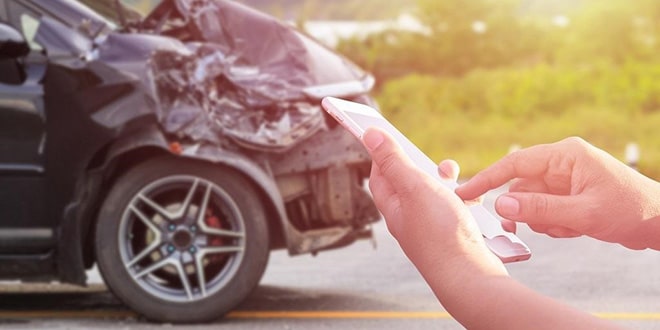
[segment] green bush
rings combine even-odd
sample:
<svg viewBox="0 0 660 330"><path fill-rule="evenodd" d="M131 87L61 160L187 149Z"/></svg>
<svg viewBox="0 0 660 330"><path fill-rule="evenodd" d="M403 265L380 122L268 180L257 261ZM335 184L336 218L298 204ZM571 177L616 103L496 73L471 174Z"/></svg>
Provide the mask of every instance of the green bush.
<svg viewBox="0 0 660 330"><path fill-rule="evenodd" d="M410 108L425 109L434 113L460 113L471 116L492 113L514 117L522 116L533 117L542 114L560 114L578 107L588 107L593 106L606 107L630 114L660 112L660 63L633 63L618 67L604 64L576 67L557 67L542 65L526 68L503 68L491 70L475 70L462 77L454 78L450 77L444 78L419 75L411 75L385 83L380 94L380 100L387 112L393 115Z"/></svg>
<svg viewBox="0 0 660 330"><path fill-rule="evenodd" d="M642 172L660 179L660 64L630 64L615 66L601 63L582 67L555 67L543 65L527 68L503 68L492 70L475 70L465 76L456 78L444 78L416 75L411 75L386 83L377 97L385 115L437 160L448 157L456 158L461 163L466 174L470 175L506 154L512 144L526 146L557 141L568 136L580 136L615 155L621 156L626 143L636 141L642 149Z"/></svg>

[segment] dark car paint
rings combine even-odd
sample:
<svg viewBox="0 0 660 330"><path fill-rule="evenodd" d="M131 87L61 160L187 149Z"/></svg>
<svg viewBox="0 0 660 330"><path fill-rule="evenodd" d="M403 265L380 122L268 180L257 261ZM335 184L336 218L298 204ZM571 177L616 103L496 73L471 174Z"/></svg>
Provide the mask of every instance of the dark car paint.
<svg viewBox="0 0 660 330"><path fill-rule="evenodd" d="M0 122L0 158L0 168L0 217L3 221L0 230L0 278L52 277L65 282L85 284L84 269L90 267L94 260L89 245L93 220L106 191L117 175L145 157L170 154L171 143L181 144L183 157L223 164L239 170L260 186L266 206L279 216L279 225L274 225L275 247L287 247L292 254L312 252L347 244L363 232L348 228L331 228L303 233L293 227L288 218L279 189L273 180L273 168L281 175L317 169L343 163L363 166L369 161L364 150L358 147L353 154L324 160L308 159L316 145L344 147L336 142L348 136L337 126L298 146L293 156L277 158L261 153L247 153L231 143L210 144L164 133L156 108L157 103L144 79L149 78L144 64L155 49L183 52L181 44L172 39L150 35L113 33L107 22L83 7L66 0L33 0L20 2L32 10L59 20L44 20L38 35L50 59L35 51L20 61L0 61L1 66L23 65L25 76L17 69L17 79L0 82ZM372 206L365 204L363 212L364 223L353 224L357 229L374 220ZM5 5L10 1L0 0L0 20L10 21ZM71 29L89 19L88 34ZM87 42L100 35L105 39L95 49ZM78 34L76 39L57 38L67 31ZM53 31L55 36L44 36ZM345 199L355 198L349 194Z"/></svg>
<svg viewBox="0 0 660 330"><path fill-rule="evenodd" d="M29 48L18 31L12 29L7 26L0 26L0 34L2 37L0 51L0 59L12 59L24 56L28 54L30 49Z"/></svg>
<svg viewBox="0 0 660 330"><path fill-rule="evenodd" d="M83 260L84 249L95 210L103 195L101 191L107 171L90 169L90 167L106 165L103 154L113 141L121 141L121 136L129 136L150 126L157 127L153 111L138 110L147 106L140 80L99 61L85 65L80 58L92 45L85 37L69 38L75 31L47 16L35 38L41 41L51 60L35 51L25 60L6 60L12 65L25 67L26 77L19 78L20 84L0 84L0 135L0 157L12 157L0 163L0 184L3 188L1 193L0 216L3 220L0 241L0 276L7 278L52 277L68 282L83 284L85 266ZM68 8L66 1L22 3L33 10L42 9L43 5L69 19L88 19L88 12L76 4ZM116 39L133 39L133 49L125 53L124 61L144 64L150 51L145 46L145 40L164 39L154 36L120 36ZM109 120L112 109L128 107L134 110L120 122ZM117 52L126 51L127 42L118 41L108 52L109 62L120 57ZM161 136L158 146L162 149L168 146ZM152 47L161 46L168 43L151 42Z"/></svg>

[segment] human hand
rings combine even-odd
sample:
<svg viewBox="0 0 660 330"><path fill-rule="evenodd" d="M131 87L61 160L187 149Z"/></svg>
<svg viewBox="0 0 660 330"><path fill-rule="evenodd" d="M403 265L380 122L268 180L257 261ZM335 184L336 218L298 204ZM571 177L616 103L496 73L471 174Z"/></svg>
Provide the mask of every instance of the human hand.
<svg viewBox="0 0 660 330"><path fill-rule="evenodd" d="M373 160L370 184L375 203L385 218L389 231L395 237L406 254L425 277L429 274L436 276L448 275L442 270L451 270L455 260L463 266L471 260L477 267L501 274L507 274L498 258L489 251L473 218L468 209L458 196L444 187L435 179L417 168L403 152L388 134L377 129L369 129L364 136L363 141ZM457 164L446 164L442 166L455 180L458 174Z"/></svg>
<svg viewBox="0 0 660 330"><path fill-rule="evenodd" d="M441 178L445 180L450 180L456 182L458 179L460 171L460 167L456 161L449 159L440 162L438 166L438 172ZM501 225L504 230L511 233L516 233L516 222L505 219L500 219ZM482 198L478 198L478 199L474 201L476 203L482 203ZM473 201L467 201L468 205L469 204L473 203Z"/></svg>
<svg viewBox="0 0 660 330"><path fill-rule="evenodd" d="M447 311L467 328L538 328L540 323L546 328L610 328L609 325L589 314L574 310L526 288L508 276L505 268L498 258L488 250L480 232L468 208L458 196L443 186L435 179L416 167L387 133L371 128L364 134L363 141L373 160L370 186L376 205L384 215L388 228L408 257L415 265ZM456 162L446 161L439 165L441 176L446 179L456 179L459 173Z"/></svg>
<svg viewBox="0 0 660 330"><path fill-rule="evenodd" d="M605 152L578 138L569 138L557 143L535 146L510 154L475 176L456 190L458 195L467 200L475 198L514 179L507 194L500 196L495 203L496 210L503 218L526 223L535 231L555 237L572 237L587 235L604 241L618 243L633 249L660 248L657 238L660 234L660 184L631 169Z"/></svg>

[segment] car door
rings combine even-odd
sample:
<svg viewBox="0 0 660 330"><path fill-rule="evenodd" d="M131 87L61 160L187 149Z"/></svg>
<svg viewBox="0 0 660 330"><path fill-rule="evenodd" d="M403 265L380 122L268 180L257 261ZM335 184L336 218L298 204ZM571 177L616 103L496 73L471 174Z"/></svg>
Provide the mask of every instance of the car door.
<svg viewBox="0 0 660 330"><path fill-rule="evenodd" d="M41 250L47 249L52 243L53 231L45 216L44 207L46 203L45 188L44 161L46 137L46 121L43 103L43 88L40 82L45 72L45 58L40 54L38 45L34 45L31 53L18 56L14 54L0 54L0 254L30 253L30 248ZM26 32L30 33L37 28L39 20L25 11L18 14L16 23L3 25L13 27L14 31L25 37ZM6 28L0 33L8 33ZM0 47L0 52L7 49ZM8 10L16 9L10 6Z"/></svg>

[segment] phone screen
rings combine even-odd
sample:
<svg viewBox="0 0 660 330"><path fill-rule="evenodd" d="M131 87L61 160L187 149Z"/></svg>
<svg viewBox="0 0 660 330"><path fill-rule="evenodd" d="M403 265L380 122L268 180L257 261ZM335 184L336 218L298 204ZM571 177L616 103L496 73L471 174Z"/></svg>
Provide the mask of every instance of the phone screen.
<svg viewBox="0 0 660 330"><path fill-rule="evenodd" d="M377 127L384 130L394 137L394 138L415 165L431 176L440 180L442 184L453 190L458 186L455 182L441 179L438 173L438 169L437 164L422 151L379 113L375 110L372 110L373 114L365 114L352 111L343 112L360 128L359 137L370 127Z"/></svg>

